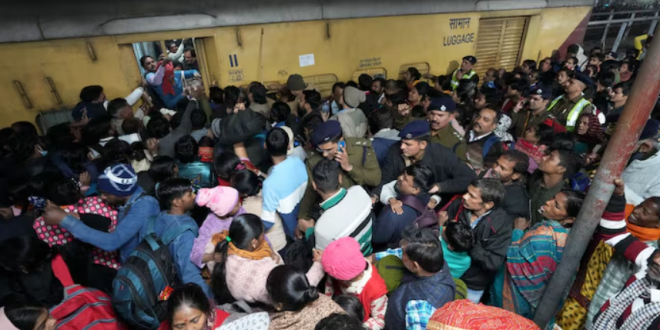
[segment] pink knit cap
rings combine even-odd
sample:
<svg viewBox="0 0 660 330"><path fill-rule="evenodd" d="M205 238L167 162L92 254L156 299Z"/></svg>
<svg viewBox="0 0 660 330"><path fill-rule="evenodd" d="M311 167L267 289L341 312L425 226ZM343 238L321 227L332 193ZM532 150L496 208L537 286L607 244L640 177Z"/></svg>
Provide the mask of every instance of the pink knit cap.
<svg viewBox="0 0 660 330"><path fill-rule="evenodd" d="M336 279L346 281L351 280L357 277L365 270L366 262L361 251L359 243L353 238L349 237L343 237L332 242L324 249L322 257L322 265L325 271L332 277Z"/></svg>
<svg viewBox="0 0 660 330"><path fill-rule="evenodd" d="M200 206L206 206L217 216L222 218L228 215L236 206L239 198L238 193L234 188L219 186L211 189L203 188L198 191L196 199L196 203Z"/></svg>

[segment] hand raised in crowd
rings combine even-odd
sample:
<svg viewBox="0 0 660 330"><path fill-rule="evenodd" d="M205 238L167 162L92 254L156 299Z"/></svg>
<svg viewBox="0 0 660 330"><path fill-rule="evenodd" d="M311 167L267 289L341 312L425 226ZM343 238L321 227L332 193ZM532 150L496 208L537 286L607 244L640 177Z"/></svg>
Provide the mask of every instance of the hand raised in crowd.
<svg viewBox="0 0 660 330"><path fill-rule="evenodd" d="M68 214L57 205L56 205L50 201L47 201L47 204L44 210L43 218L46 225L59 225L62 221ZM71 214L74 215L76 214Z"/></svg>
<svg viewBox="0 0 660 330"><path fill-rule="evenodd" d="M7 208L0 208L0 217L5 220L10 219L14 216L13 211L10 206Z"/></svg>
<svg viewBox="0 0 660 330"><path fill-rule="evenodd" d="M340 147L341 152L337 152L335 155L335 160L339 163L341 167L344 171L349 172L353 169L353 165L351 164L345 147Z"/></svg>
<svg viewBox="0 0 660 330"><path fill-rule="evenodd" d="M440 193L440 188L438 184L434 184L430 191L428 192L431 194L435 194Z"/></svg>
<svg viewBox="0 0 660 330"><path fill-rule="evenodd" d="M277 252L273 251L271 251L270 256L273 261L275 261L276 264L280 264L281 260L281 258Z"/></svg>
<svg viewBox="0 0 660 330"><path fill-rule="evenodd" d="M234 107L234 111L232 112L237 113L238 111L242 111L246 109L245 104L246 103L237 103Z"/></svg>
<svg viewBox="0 0 660 330"><path fill-rule="evenodd" d="M613 181L615 188L613 194L619 196L623 196L624 194L625 186L624 182L621 178L617 178L613 180Z"/></svg>
<svg viewBox="0 0 660 330"><path fill-rule="evenodd" d="M440 211L438 214L438 225L441 227L443 227L449 219L449 217L447 211Z"/></svg>
<svg viewBox="0 0 660 330"><path fill-rule="evenodd" d="M529 226L530 224L530 220L521 217L514 219L514 229L526 230Z"/></svg>
<svg viewBox="0 0 660 330"><path fill-rule="evenodd" d="M428 208L431 209L435 209L435 208L437 205L438 204L436 200L434 199L430 199L428 204L427 205Z"/></svg>
<svg viewBox="0 0 660 330"><path fill-rule="evenodd" d="M147 150L153 155L157 154L158 149L159 147L159 143L157 139L153 138L149 138L146 142Z"/></svg>
<svg viewBox="0 0 660 330"><path fill-rule="evenodd" d="M525 98L521 98L516 104L512 110L514 113L518 113L519 111L523 109L526 103L526 99Z"/></svg>
<svg viewBox="0 0 660 330"><path fill-rule="evenodd" d="M403 212L403 208L402 210L403 203L395 198L390 198L390 200L388 201L392 211L398 215L401 215Z"/></svg>
<svg viewBox="0 0 660 330"><path fill-rule="evenodd" d="M321 262L322 258L323 251L317 249L313 249L313 260L316 262Z"/></svg>
<svg viewBox="0 0 660 330"><path fill-rule="evenodd" d="M398 109L399 114L404 117L408 115L412 109L410 105L408 104L399 104L397 109Z"/></svg>
<svg viewBox="0 0 660 330"><path fill-rule="evenodd" d="M201 79L201 74L200 76L199 72L195 72L193 75L194 78L198 78Z"/></svg>
<svg viewBox="0 0 660 330"><path fill-rule="evenodd" d="M192 97L198 100L201 98L205 96L204 91L204 89L199 86L194 86L196 87L192 87L190 91Z"/></svg>
<svg viewBox="0 0 660 330"><path fill-rule="evenodd" d="M314 221L309 219L300 219L299 218L298 223L296 230L296 237L299 239L303 238L308 228L312 228L314 225Z"/></svg>

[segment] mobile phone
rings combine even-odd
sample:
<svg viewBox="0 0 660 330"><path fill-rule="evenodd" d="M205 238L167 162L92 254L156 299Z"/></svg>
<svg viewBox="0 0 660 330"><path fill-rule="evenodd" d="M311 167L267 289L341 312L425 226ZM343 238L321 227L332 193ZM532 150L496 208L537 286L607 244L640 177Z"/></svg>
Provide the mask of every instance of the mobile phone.
<svg viewBox="0 0 660 330"><path fill-rule="evenodd" d="M342 152L341 148L346 148L346 144L345 141L339 141L338 144L338 152Z"/></svg>

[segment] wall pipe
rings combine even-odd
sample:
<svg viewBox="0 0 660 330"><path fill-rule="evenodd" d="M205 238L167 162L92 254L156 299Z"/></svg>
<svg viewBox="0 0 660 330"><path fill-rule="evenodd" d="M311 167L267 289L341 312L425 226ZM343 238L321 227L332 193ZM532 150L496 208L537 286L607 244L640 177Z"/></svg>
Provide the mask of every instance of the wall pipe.
<svg viewBox="0 0 660 330"><path fill-rule="evenodd" d="M613 180L621 175L656 102L660 91L660 44L660 38L654 38L649 48L622 114L617 123L616 130L606 150L591 186L569 236L562 259L554 273L538 305L543 307L538 308L534 317L534 322L544 329L555 315L559 304L567 290L572 284L582 257L590 241L614 189Z"/></svg>

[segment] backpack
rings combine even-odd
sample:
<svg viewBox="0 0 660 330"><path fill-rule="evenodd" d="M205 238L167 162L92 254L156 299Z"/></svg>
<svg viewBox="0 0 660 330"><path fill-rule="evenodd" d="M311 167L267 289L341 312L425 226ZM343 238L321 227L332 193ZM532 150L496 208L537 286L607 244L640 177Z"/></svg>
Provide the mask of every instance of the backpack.
<svg viewBox="0 0 660 330"><path fill-rule="evenodd" d="M53 307L50 311L51 316L57 320L56 330L76 330L80 329L99 330L125 330L128 328L118 321L109 296L100 290L83 287L74 283L68 268L61 255L57 255L51 262L52 269L54 274L60 281L65 289L64 299L61 303Z"/></svg>
<svg viewBox="0 0 660 330"><path fill-rule="evenodd" d="M438 229L438 216L434 210L429 208L417 198L413 196L408 195L404 195L397 198L404 204L412 208L420 215L413 221L412 225L416 228L427 228Z"/></svg>
<svg viewBox="0 0 660 330"><path fill-rule="evenodd" d="M175 264L169 250L168 245L184 232L190 230L197 236L198 230L197 226L180 226L170 229L164 233L160 239L155 235L154 228L156 217L152 216L148 219L147 231L143 240L131 254L118 272L113 282L112 302L119 315L134 328L155 330L166 317L167 301L174 287L181 282L177 276Z"/></svg>
<svg viewBox="0 0 660 330"><path fill-rule="evenodd" d="M499 141L500 141L499 137L497 135L493 134L485 141L483 149L483 159L485 160L490 149L493 145Z"/></svg>

